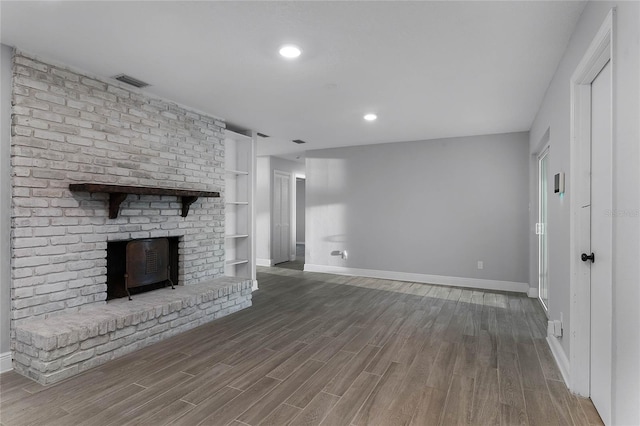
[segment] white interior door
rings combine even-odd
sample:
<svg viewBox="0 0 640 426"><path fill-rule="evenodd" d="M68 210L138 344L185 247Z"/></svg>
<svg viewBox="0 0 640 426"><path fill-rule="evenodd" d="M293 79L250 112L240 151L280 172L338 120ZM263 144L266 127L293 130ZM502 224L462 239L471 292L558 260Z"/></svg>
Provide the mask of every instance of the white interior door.
<svg viewBox="0 0 640 426"><path fill-rule="evenodd" d="M612 323L612 151L612 94L611 65L609 61L591 84L591 161L590 250L585 254L595 256L594 262L587 258L585 263L590 269L591 302L590 387L590 396L604 423L609 425L611 421Z"/></svg>
<svg viewBox="0 0 640 426"><path fill-rule="evenodd" d="M274 225L273 240L273 254L274 264L289 261L291 234L291 213L291 198L290 194L291 182L291 178L289 174L275 170L274 175L273 210Z"/></svg>

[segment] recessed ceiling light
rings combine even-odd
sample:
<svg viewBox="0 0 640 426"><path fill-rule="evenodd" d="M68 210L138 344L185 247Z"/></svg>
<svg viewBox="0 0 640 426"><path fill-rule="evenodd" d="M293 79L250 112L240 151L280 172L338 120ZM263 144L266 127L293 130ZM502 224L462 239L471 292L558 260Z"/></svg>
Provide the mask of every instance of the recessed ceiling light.
<svg viewBox="0 0 640 426"><path fill-rule="evenodd" d="M369 113L365 115L364 114L364 119L368 121L375 121L377 119L377 115L373 113Z"/></svg>
<svg viewBox="0 0 640 426"><path fill-rule="evenodd" d="M280 48L279 52L282 57L289 59L294 59L300 56L301 54L301 49L298 47L294 45L284 45Z"/></svg>

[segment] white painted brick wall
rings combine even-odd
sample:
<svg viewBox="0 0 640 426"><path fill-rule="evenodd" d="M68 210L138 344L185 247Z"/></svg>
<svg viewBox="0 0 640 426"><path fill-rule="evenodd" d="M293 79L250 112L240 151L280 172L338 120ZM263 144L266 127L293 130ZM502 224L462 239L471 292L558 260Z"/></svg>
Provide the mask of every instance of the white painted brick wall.
<svg viewBox="0 0 640 426"><path fill-rule="evenodd" d="M129 90L118 82L90 77L70 69L47 63L18 51L14 57L12 142L12 315L14 326L34 318L76 310L81 306L105 304L106 295L106 242L136 238L179 236L179 285L195 284L224 274L224 169L223 122L167 101L150 97L135 90ZM70 193L69 184L82 182L221 191L221 198L201 198L193 204L187 218L181 217L181 206L175 196L130 196L123 202L118 219L109 219L106 194Z"/></svg>

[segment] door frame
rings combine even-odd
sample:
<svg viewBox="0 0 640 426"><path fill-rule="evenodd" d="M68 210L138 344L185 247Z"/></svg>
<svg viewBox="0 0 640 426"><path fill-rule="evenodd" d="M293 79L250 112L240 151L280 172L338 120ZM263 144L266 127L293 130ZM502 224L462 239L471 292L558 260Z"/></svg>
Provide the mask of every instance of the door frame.
<svg viewBox="0 0 640 426"><path fill-rule="evenodd" d="M276 177L277 176L285 177L289 179L289 183L288 187L289 193L287 210L289 214L289 233L288 237L289 245L289 249L287 255L287 261L296 260L291 258L291 252L292 228L293 228L295 219L292 215L292 207L295 200L291 198L296 196L292 192L292 173L276 169L273 169L273 178L272 190L275 191ZM274 218L275 206L272 202L272 209L271 213L272 221L271 225L272 231L272 238L275 231L275 223ZM276 261L273 242L270 241L272 254L271 257L274 265Z"/></svg>
<svg viewBox="0 0 640 426"><path fill-rule="evenodd" d="M589 287L582 285L583 280L580 242L581 231L585 225L582 222L580 214L580 194L591 189L583 184L585 177L581 175L583 162L590 160L591 152L586 153L584 148L587 140L590 148L591 130L591 83L610 60L612 69L612 117L615 117L616 64L614 55L615 37L614 29L615 21L615 7L609 12L571 78L570 86L571 94L570 157L570 186L573 190L570 206L570 292L571 296L570 337L570 390L577 394L586 397L590 395L590 376L591 292ZM612 149L615 149L615 128L612 124Z"/></svg>
<svg viewBox="0 0 640 426"><path fill-rule="evenodd" d="M549 317L549 305L548 294L549 288L548 284L549 278L548 250L549 246L548 235L548 214L549 200L550 200L548 188L547 189L547 197L546 201L547 217L547 221L544 226L542 231L546 236L547 265L547 301L546 305L542 300L542 297L540 291L540 274L541 258L540 254L541 248L540 235L537 233L537 244L538 254L537 259L538 283L537 288L538 292L537 299L543 307L545 313L548 319ZM547 158L547 168L549 165L549 156L551 149L549 141L548 141L535 157L536 158L537 174L536 172L537 190L536 221L536 228L540 220L541 200L540 160L545 157ZM547 187L549 184L548 175L547 177Z"/></svg>

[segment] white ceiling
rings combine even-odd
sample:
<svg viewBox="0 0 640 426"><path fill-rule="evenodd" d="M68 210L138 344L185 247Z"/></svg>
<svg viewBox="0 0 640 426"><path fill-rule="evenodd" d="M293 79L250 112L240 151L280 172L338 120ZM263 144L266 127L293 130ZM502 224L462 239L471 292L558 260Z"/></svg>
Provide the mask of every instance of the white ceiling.
<svg viewBox="0 0 640 426"><path fill-rule="evenodd" d="M568 1L521 2L266 2L150 2L67 2L63 1L23 2L1 1L1 42L104 77L125 73L153 85L144 90L226 119L235 124L273 136L259 141L259 155L298 155L306 150L364 144L416 140L528 130L585 3ZM304 51L297 61L285 61L276 53L282 43L297 43ZM380 119L371 123L363 121L363 114L376 111ZM303 139L309 143L296 146L291 139Z"/></svg>

